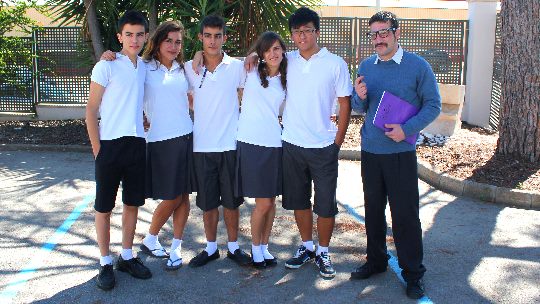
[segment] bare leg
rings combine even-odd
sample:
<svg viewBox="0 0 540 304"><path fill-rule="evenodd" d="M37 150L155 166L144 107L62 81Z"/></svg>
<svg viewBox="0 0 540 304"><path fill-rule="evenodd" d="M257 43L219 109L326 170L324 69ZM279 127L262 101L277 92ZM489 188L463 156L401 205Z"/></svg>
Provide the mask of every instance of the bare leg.
<svg viewBox="0 0 540 304"><path fill-rule="evenodd" d="M103 213L95 211L95 226L97 238L98 245L100 252L101 256L105 256L109 255L110 237L110 222L111 212Z"/></svg>
<svg viewBox="0 0 540 304"><path fill-rule="evenodd" d="M179 198L180 202L178 206L174 211L173 216L173 235L175 239L182 239L185 226L190 212L190 208L189 195L187 194L182 194Z"/></svg>
<svg viewBox="0 0 540 304"><path fill-rule="evenodd" d="M324 247L328 247L331 239L334 227L335 221L335 217L324 217L318 216L317 221L317 229L318 235L319 245Z"/></svg>
<svg viewBox="0 0 540 304"><path fill-rule="evenodd" d="M158 205L154 211L149 229L149 233L153 235L158 235L159 231L168 220L173 213L180 205L180 201L181 195L172 200L164 200Z"/></svg>
<svg viewBox="0 0 540 304"><path fill-rule="evenodd" d="M219 218L219 212L218 208L216 208L211 210L203 212L203 218L205 233L207 241L211 242L215 242L217 238L217 226Z"/></svg>
<svg viewBox="0 0 540 304"><path fill-rule="evenodd" d="M228 240L229 242L233 242L237 241L238 236L239 222L239 210L238 208L234 209L229 209L224 207L223 209L224 219L227 231L228 236Z"/></svg>
<svg viewBox="0 0 540 304"><path fill-rule="evenodd" d="M252 244L257 246L261 244L261 242L264 238L265 232L269 235L272 225L273 217L270 223L270 229L267 228L267 219L272 210L275 210L274 199L272 198L255 198L256 205L251 215L251 224Z"/></svg>
<svg viewBox="0 0 540 304"><path fill-rule="evenodd" d="M138 207L133 206L129 206L125 204L123 205L122 222L122 249L132 249L135 232L136 228L138 211Z"/></svg>
<svg viewBox="0 0 540 304"><path fill-rule="evenodd" d="M304 242L313 240L312 234L313 224L313 214L311 208L310 209L298 210L294 210L295 220L301 236L302 241L304 241Z"/></svg>

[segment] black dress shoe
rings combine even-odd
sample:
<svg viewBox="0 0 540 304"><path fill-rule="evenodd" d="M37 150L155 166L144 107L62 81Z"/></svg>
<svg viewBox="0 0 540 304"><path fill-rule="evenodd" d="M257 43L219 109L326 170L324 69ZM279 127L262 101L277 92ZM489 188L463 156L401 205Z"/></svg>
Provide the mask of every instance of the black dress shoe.
<svg viewBox="0 0 540 304"><path fill-rule="evenodd" d="M256 262L252 261L251 264L254 268L261 269L265 269L267 265L266 265L265 261L260 262Z"/></svg>
<svg viewBox="0 0 540 304"><path fill-rule="evenodd" d="M209 262L217 259L220 257L219 250L216 250L212 255L208 255L208 253L205 249L196 256L190 260L189 265L191 267L200 267L205 265Z"/></svg>
<svg viewBox="0 0 540 304"><path fill-rule="evenodd" d="M264 260L266 264L267 268L268 267L276 266L277 264L277 258L273 257L275 258L270 259L266 259Z"/></svg>
<svg viewBox="0 0 540 304"><path fill-rule="evenodd" d="M418 280L409 281L407 282L406 293L409 298L414 299L419 299L423 297L425 292L424 287L424 285L422 279L418 279Z"/></svg>
<svg viewBox="0 0 540 304"><path fill-rule="evenodd" d="M251 256L240 249L236 249L232 254L229 250L227 253L227 257L231 259L241 266L245 266L250 265L252 261Z"/></svg>
<svg viewBox="0 0 540 304"><path fill-rule="evenodd" d="M129 273L133 277L141 279L148 279L152 277L150 270L142 263L141 259L137 257L128 260L124 260L120 255L117 262L116 268L120 271Z"/></svg>
<svg viewBox="0 0 540 304"><path fill-rule="evenodd" d="M367 279L373 275L379 273L385 272L387 270L387 266L381 267L376 267L368 263L366 263L360 267L356 268L352 273L351 271L351 275L350 279L354 280L363 279Z"/></svg>
<svg viewBox="0 0 540 304"><path fill-rule="evenodd" d="M113 265L109 264L108 265L100 266L99 274L97 275L96 279L96 283L99 288L103 290L108 290L112 289L115 285L115 277L113 269Z"/></svg>

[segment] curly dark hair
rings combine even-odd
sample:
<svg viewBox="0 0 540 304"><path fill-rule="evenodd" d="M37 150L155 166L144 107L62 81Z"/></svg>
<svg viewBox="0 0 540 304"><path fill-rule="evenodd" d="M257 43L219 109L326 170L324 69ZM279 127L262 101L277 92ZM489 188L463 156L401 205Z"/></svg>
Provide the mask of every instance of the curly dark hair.
<svg viewBox="0 0 540 304"><path fill-rule="evenodd" d="M391 23L391 27L395 29L399 29L399 23L395 14L391 12L387 11L379 11L370 18L369 23L370 27L374 22L385 22L390 21Z"/></svg>
<svg viewBox="0 0 540 304"><path fill-rule="evenodd" d="M280 36L276 33L271 31L266 32L262 33L252 47L248 54L255 52L259 58L258 71L259 76L261 81L261 85L265 88L267 88L269 84L267 79L269 72L266 64L264 61L264 53L270 49L277 40L283 50L283 58L281 62L279 67L280 79L283 89L286 90L287 83L286 79L287 63L287 59L285 55L286 50L286 46L284 42Z"/></svg>

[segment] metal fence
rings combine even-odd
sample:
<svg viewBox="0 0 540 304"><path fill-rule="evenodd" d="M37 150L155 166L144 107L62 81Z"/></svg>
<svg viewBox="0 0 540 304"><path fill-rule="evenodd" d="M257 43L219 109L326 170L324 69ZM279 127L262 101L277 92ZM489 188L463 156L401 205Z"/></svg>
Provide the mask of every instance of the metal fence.
<svg viewBox="0 0 540 304"><path fill-rule="evenodd" d="M494 130L498 129L500 114L501 83L502 81L502 61L501 56L502 52L501 47L501 21L500 14L497 14L495 36L494 56L493 69L492 83L491 100L489 120L489 126Z"/></svg>
<svg viewBox="0 0 540 304"><path fill-rule="evenodd" d="M90 74L93 63L88 59L89 49L81 37L81 29L78 27L56 27L54 28L45 28L42 30L34 31L35 49L36 57L34 63L37 73L36 89L37 99L39 103L53 104L85 104L89 95Z"/></svg>
<svg viewBox="0 0 540 304"><path fill-rule="evenodd" d="M401 35L400 44L404 49L418 54L424 58L430 63L439 83L454 84L465 84L466 60L468 29L468 20L440 20L418 19L400 19ZM366 34L369 29L369 18L326 17L321 19L319 44L345 60L349 66L351 74L355 72L359 63L364 59L374 54L373 46ZM295 49L293 44L289 41L288 48Z"/></svg>
<svg viewBox="0 0 540 304"><path fill-rule="evenodd" d="M8 70L0 79L0 112L30 113L34 113L35 109L34 96L34 83L33 79L32 66L28 64L28 58L21 56L17 56L7 63ZM22 48L19 53L31 54L32 48L32 38L22 38Z"/></svg>
<svg viewBox="0 0 540 304"><path fill-rule="evenodd" d="M31 38L24 38L26 49L32 51L27 53L33 56L31 65L27 64L28 58L18 57L8 64L9 69L15 73L10 73L10 79L0 79L0 112L35 113L35 107L37 103L54 104L86 104L89 89L91 68L93 63L87 59L89 50L80 35L80 28L76 27L46 28L34 31Z"/></svg>
<svg viewBox="0 0 540 304"><path fill-rule="evenodd" d="M80 27L54 27L34 31L33 36L29 41L29 47L33 45L34 62L32 67L18 68L24 89L15 91L13 87L0 83L0 112L35 112L35 103L62 104L83 104L87 101L90 79L90 74L93 64L90 60L88 44L81 38ZM404 49L414 52L424 57L431 65L439 82L453 84L465 84L466 48L468 22L464 20L433 20L403 19L400 26L402 30L400 42ZM326 17L321 19L319 44L327 48L331 52L341 57L347 62L352 76L356 70L359 62L373 54L373 46L365 34L369 29L368 18ZM290 40L287 47L291 50L295 48ZM19 63L14 63L14 67L20 67Z"/></svg>

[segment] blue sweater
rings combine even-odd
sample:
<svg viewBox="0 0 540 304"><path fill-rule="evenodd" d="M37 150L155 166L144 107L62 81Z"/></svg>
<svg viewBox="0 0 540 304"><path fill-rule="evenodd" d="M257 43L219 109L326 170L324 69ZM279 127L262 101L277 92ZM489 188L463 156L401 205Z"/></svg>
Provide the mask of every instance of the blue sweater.
<svg viewBox="0 0 540 304"><path fill-rule="evenodd" d="M366 114L365 122L361 129L362 144L361 149L367 152L378 154L386 154L415 151L416 147L403 140L397 143L385 135L383 131L372 124L383 91L387 91L420 108L420 112L401 126L406 136L417 133L437 118L441 110L441 100L436 79L429 64L422 58L415 54L405 51L400 64L392 60L374 63L377 58L375 54L361 62L358 71L359 76L363 74L367 89L367 96L366 100L361 100L353 88L351 105L355 111Z"/></svg>

